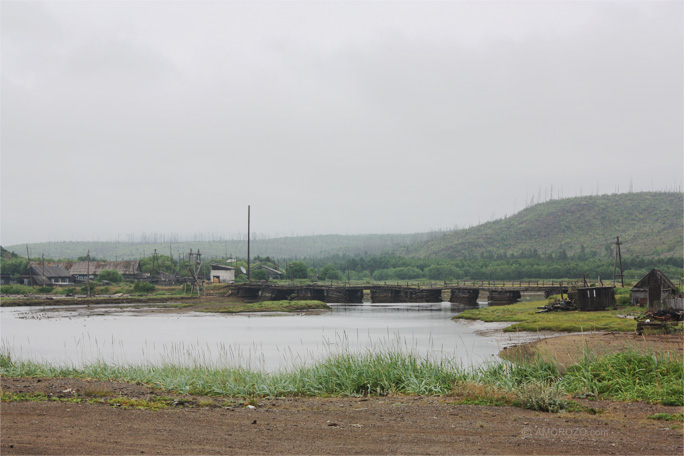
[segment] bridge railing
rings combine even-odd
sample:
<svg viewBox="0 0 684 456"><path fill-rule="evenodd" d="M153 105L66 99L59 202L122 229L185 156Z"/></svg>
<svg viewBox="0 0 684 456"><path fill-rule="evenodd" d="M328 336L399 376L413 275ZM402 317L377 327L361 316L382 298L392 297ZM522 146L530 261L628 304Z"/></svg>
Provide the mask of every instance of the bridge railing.
<svg viewBox="0 0 684 456"><path fill-rule="evenodd" d="M581 282L569 280L544 280L512 281L482 280L458 280L456 281L439 283L439 282L412 284L409 282L389 282L370 284L355 284L342 281L324 282L294 281L286 283L252 283L243 285L261 286L290 287L352 287L356 288L361 287L390 287L417 288L421 289L430 288L490 288L513 289L525 289L565 287L577 287Z"/></svg>
<svg viewBox="0 0 684 456"><path fill-rule="evenodd" d="M503 288L507 289L526 288L541 288L566 287L574 287L579 282L566 280L565 281L553 280L519 281L515 281L476 280L474 281L467 281L445 282L445 287L484 288Z"/></svg>

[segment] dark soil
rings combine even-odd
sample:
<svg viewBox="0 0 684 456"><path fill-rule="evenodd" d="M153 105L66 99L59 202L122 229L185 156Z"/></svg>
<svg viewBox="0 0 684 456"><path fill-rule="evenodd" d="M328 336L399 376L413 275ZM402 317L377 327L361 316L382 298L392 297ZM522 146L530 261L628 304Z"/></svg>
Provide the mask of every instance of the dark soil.
<svg viewBox="0 0 684 456"><path fill-rule="evenodd" d="M654 413L682 413L682 407L668 407L643 403L619 403L603 401L582 402L590 411L551 414L510 407L459 405L455 397L291 398L260 399L253 408L235 399L179 396L153 390L143 385L74 379L1 378L3 393L41 393L60 400L9 402L1 403L1 450L2 455L23 454L672 454L681 455L684 451L681 422L647 420ZM106 404L114 397L152 401L161 397L171 405L161 410L128 408ZM69 402L79 398L81 403Z"/></svg>

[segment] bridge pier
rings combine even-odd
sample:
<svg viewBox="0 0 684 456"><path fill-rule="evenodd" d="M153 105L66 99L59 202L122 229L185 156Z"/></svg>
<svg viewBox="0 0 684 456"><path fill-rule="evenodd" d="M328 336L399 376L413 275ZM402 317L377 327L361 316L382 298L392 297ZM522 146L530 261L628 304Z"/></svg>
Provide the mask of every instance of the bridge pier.
<svg viewBox="0 0 684 456"><path fill-rule="evenodd" d="M327 303L356 303L360 304L363 303L364 291L362 288L350 288L336 287L334 288L329 288L325 289L323 301Z"/></svg>
<svg viewBox="0 0 684 456"><path fill-rule="evenodd" d="M518 290L491 290L489 292L488 301L489 305L502 305L513 304L521 299L521 292Z"/></svg>
<svg viewBox="0 0 684 456"><path fill-rule="evenodd" d="M477 299L479 296L479 289L475 288L451 288L450 293L449 302L462 304L469 305L477 305Z"/></svg>

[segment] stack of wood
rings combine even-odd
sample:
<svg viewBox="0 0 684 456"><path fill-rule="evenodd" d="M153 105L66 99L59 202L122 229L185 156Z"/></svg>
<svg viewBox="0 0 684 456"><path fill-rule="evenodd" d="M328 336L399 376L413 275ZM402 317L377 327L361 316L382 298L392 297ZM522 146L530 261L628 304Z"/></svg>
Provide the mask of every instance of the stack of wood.
<svg viewBox="0 0 684 456"><path fill-rule="evenodd" d="M556 311L573 311L578 309L574 301L562 299L559 299L542 307L538 307L537 313L540 313Z"/></svg>

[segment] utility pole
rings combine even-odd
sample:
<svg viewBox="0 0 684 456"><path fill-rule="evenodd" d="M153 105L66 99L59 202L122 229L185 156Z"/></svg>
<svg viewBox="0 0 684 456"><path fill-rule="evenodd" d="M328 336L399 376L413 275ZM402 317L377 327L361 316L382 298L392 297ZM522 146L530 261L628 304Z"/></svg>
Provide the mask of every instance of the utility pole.
<svg viewBox="0 0 684 456"><path fill-rule="evenodd" d="M621 243L618 235L615 243L616 247L615 254L614 268L613 281L613 287L615 287L616 277L620 277L621 285L624 289L624 283L623 270L621 258L621 247L620 249ZM618 264L619 266L620 272L618 275L617 273Z"/></svg>
<svg viewBox="0 0 684 456"><path fill-rule="evenodd" d="M90 297L90 275L89 270L90 260L89 249L87 252L87 274L86 278L87 284L87 297Z"/></svg>
<svg viewBox="0 0 684 456"><path fill-rule="evenodd" d="M29 271L30 280L29 281L29 285L32 286L33 284L32 266L31 265L30 255L28 245L26 245L27 255Z"/></svg>
<svg viewBox="0 0 684 456"><path fill-rule="evenodd" d="M248 235L247 256L247 276L248 282L251 281L250 268L250 235L251 213L251 206L248 205Z"/></svg>

